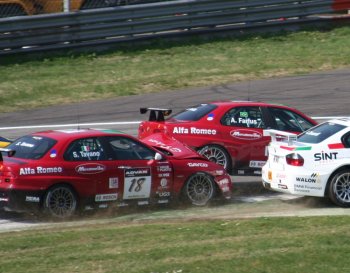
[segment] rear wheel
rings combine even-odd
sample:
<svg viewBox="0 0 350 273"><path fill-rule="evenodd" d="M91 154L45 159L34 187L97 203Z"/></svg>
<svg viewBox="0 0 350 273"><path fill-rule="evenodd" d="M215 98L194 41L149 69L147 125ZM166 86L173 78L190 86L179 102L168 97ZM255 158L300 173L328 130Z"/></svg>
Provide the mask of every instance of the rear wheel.
<svg viewBox="0 0 350 273"><path fill-rule="evenodd" d="M200 154L207 158L210 161L222 166L229 172L231 171L231 160L228 154L225 149L217 145L208 145L199 149L198 152Z"/></svg>
<svg viewBox="0 0 350 273"><path fill-rule="evenodd" d="M343 207L350 207L350 170L342 170L344 171L340 171L333 176L330 182L329 189L329 196L332 201L333 202L337 205Z"/></svg>
<svg viewBox="0 0 350 273"><path fill-rule="evenodd" d="M66 185L57 185L48 190L45 196L43 206L44 213L49 216L55 218L59 218L64 219L74 215L77 209L77 200L76 195L72 188Z"/></svg>
<svg viewBox="0 0 350 273"><path fill-rule="evenodd" d="M186 200L193 205L199 206L203 206L207 204L214 196L215 192L215 185L213 179L208 175L204 173L197 173L193 175L187 180L187 181L185 185L183 194Z"/></svg>

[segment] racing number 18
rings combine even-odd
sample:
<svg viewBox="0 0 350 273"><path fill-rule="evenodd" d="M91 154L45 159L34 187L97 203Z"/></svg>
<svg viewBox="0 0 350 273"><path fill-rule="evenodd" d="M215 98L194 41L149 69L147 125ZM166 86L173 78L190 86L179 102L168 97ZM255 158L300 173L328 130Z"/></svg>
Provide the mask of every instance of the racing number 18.
<svg viewBox="0 0 350 273"><path fill-rule="evenodd" d="M142 186L146 179L145 178L141 178L137 179L135 178L130 181L131 183L131 184L128 191L131 192L135 191L136 192L140 192L142 190Z"/></svg>

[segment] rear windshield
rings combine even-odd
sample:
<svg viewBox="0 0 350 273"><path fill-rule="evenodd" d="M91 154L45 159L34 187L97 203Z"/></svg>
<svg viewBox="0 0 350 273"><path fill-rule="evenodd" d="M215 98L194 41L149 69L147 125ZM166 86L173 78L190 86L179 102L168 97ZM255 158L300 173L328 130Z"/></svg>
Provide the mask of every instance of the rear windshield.
<svg viewBox="0 0 350 273"><path fill-rule="evenodd" d="M5 148L7 148L14 150L15 150L15 153L14 157L18 158L29 159L38 159L44 156L48 150L52 148L55 144L56 142L57 141L53 139L40 136L35 136L31 135L29 136L25 136L18 139Z"/></svg>
<svg viewBox="0 0 350 273"><path fill-rule="evenodd" d="M173 119L185 121L196 121L208 114L216 108L217 108L217 106L212 104L202 104L188 108L185 110L172 116Z"/></svg>
<svg viewBox="0 0 350 273"><path fill-rule="evenodd" d="M298 140L299 142L310 143L319 143L323 141L333 135L347 127L342 125L329 122L327 122L312 128L298 136Z"/></svg>

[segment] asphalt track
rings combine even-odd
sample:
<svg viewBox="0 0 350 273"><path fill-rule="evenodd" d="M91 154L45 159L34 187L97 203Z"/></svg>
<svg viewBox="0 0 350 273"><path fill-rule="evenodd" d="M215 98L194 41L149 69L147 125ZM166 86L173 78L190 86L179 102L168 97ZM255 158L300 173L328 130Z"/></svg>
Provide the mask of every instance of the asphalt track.
<svg viewBox="0 0 350 273"><path fill-rule="evenodd" d="M103 122L132 121L138 121L148 117L139 115L139 107L165 107L172 108L175 112L185 107L200 103L215 100L248 100L261 101L285 104L296 108L311 116L350 116L350 69L331 71L297 76L242 82L209 87L197 88L183 90L167 91L151 94L120 97L112 99L65 105L60 105L28 111L18 111L11 113L0 113L1 127L55 124ZM13 138L35 130L31 128L18 130L0 130L0 135ZM137 125L118 125L108 127L122 130L135 136Z"/></svg>
<svg viewBox="0 0 350 273"><path fill-rule="evenodd" d="M30 127L39 125L58 124L74 124L112 122L139 121L148 117L139 115L139 107L165 107L173 109L175 112L191 105L216 100L244 100L261 101L285 104L296 108L311 116L350 116L350 68L333 71L303 75L228 84L217 86L171 91L166 91L159 93L141 95L66 105L61 105L32 110L0 114L1 126L0 135L9 138L15 138L24 134L39 130ZM252 187L252 184L241 188L242 192L236 192L236 200L254 203L271 198L282 199L277 195L268 195L262 190L259 177L235 177L234 182L253 182L255 187L259 187L252 196L247 189ZM24 218L20 215L0 212L0 232L41 225L40 221ZM298 210L305 215L338 214L350 214L350 211L335 207L331 203L318 203L305 208ZM118 129L130 134L136 135L137 124L126 124L104 126L104 128ZM15 127L18 126L26 126L30 128L16 129L3 129L7 127ZM292 216L297 208L294 203L289 208ZM259 213L260 216L271 215L271 211ZM234 203L232 208L222 215L232 214L231 210L235 208ZM284 212L277 211L275 215L283 215ZM309 202L307 198L301 198L302 202ZM249 209L248 215L252 215L252 211ZM315 210L321 206L321 210ZM51 129L49 127L40 129ZM258 197L254 194L258 192Z"/></svg>

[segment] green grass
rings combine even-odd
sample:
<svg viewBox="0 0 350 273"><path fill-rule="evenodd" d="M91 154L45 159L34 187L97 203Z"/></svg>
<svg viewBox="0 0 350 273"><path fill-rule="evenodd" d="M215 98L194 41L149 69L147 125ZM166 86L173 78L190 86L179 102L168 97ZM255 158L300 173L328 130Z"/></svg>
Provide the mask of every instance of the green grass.
<svg viewBox="0 0 350 273"><path fill-rule="evenodd" d="M51 52L44 55L27 56L21 55L0 58L0 111L11 111L65 103L78 102L119 96L123 96L202 86L214 85L259 78L265 78L306 73L350 66L350 27L342 27L326 31L304 31L261 36L246 36L238 38L228 38L209 41L195 40L184 42L163 42L159 41L151 45L135 46L122 46L114 51L102 54L88 54L76 55L68 53L61 55L55 55Z"/></svg>
<svg viewBox="0 0 350 273"><path fill-rule="evenodd" d="M90 225L86 224L76 227L59 227L51 229L4 233L0 234L0 264L1 272L33 272L37 273L66 272L126 272L131 273L172 272L215 272L284 273L307 272L328 273L349 272L350 242L349 217L337 216L338 217L282 218L270 218L200 221L196 220L189 221L143 222L136 223L126 222Z"/></svg>

